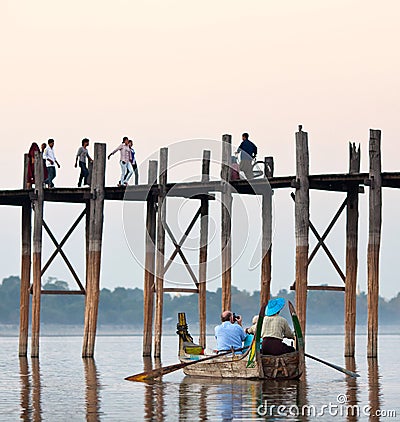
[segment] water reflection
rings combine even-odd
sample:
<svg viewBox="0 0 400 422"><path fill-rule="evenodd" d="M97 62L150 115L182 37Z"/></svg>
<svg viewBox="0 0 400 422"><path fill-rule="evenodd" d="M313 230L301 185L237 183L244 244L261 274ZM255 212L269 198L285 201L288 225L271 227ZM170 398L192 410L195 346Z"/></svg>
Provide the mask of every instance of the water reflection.
<svg viewBox="0 0 400 422"><path fill-rule="evenodd" d="M33 421L42 421L41 395L41 379L39 359L35 358L32 358L32 399L33 417Z"/></svg>
<svg viewBox="0 0 400 422"><path fill-rule="evenodd" d="M30 391L31 387L30 382L28 361L26 357L19 357L20 377L21 393L20 404L21 408L20 417L23 421L31 421L30 395Z"/></svg>
<svg viewBox="0 0 400 422"><path fill-rule="evenodd" d="M371 410L370 416L369 420L378 421L380 420L380 417L374 416L381 407L381 400L380 402L381 392L380 378L379 371L378 360L374 358L368 358L368 376L369 398L369 403Z"/></svg>
<svg viewBox="0 0 400 422"><path fill-rule="evenodd" d="M144 405L144 420L153 421L164 421L165 413L165 403L164 399L165 395L165 383L161 380L155 380L154 382L145 382ZM143 357L143 371L151 371L152 369L161 368L161 362L160 358L155 358L154 365L151 357Z"/></svg>
<svg viewBox="0 0 400 422"><path fill-rule="evenodd" d="M297 410L307 404L307 385L305 381L263 381L216 379L199 378L186 376L179 385L179 421L192 420L206 421L217 415L217 419L222 421L241 420L298 420L307 421L307 418L297 414ZM290 409L293 414L277 415L275 409L281 405L286 407L288 413Z"/></svg>
<svg viewBox="0 0 400 422"><path fill-rule="evenodd" d="M357 395L357 378L354 378L347 375L346 380L347 388L346 392L347 402L346 404L349 406L349 410L347 412L347 421L352 422L358 421L359 419L356 411L350 411L354 406L359 405L359 401ZM355 357L346 357L345 359L346 369L351 371L356 372L357 367L356 366Z"/></svg>
<svg viewBox="0 0 400 422"><path fill-rule="evenodd" d="M41 394L41 378L39 361L36 357L32 359L31 375L29 372L29 365L26 357L19 357L20 377L20 405L21 409L20 414L20 419L27 421L42 421Z"/></svg>
<svg viewBox="0 0 400 422"><path fill-rule="evenodd" d="M99 420L100 410L100 406L99 391L100 385L98 373L94 359L90 358L83 359L85 376L86 386L86 420L92 422Z"/></svg>

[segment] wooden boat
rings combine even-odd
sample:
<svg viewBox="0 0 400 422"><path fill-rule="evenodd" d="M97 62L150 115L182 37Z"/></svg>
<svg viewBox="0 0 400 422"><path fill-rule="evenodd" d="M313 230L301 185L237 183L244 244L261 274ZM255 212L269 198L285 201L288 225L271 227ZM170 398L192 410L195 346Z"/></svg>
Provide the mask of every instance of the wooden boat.
<svg viewBox="0 0 400 422"><path fill-rule="evenodd" d="M215 355L215 358L202 362L202 359L210 357L200 354L204 352L199 345L194 344L193 339L189 333L185 313L178 314L177 334L179 335L179 356L181 363L186 363L195 360L199 363L190 365L183 368L184 373L189 376L220 378L257 379L268 380L285 380L298 379L302 375L304 364L304 353L302 347L302 342L297 341L297 349L295 352L277 356L267 355L262 355L259 351L261 329L265 306L260 312L259 325L255 338L251 347L242 354L234 353L221 356ZM302 338L301 333L298 335Z"/></svg>

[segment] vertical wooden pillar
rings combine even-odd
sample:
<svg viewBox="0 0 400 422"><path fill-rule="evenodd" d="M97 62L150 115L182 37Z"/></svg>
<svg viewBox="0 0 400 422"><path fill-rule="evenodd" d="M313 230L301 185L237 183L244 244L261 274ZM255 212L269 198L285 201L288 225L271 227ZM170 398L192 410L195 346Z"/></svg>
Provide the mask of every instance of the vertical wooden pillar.
<svg viewBox="0 0 400 422"><path fill-rule="evenodd" d="M200 241L199 264L199 293L198 297L199 317L199 328L200 330L199 343L202 347L206 348L206 303L207 281L207 265L208 243L208 225L209 203L208 197L204 197L201 199L200 230ZM207 150L203 151L202 172L202 182L208 182L210 173L210 151Z"/></svg>
<svg viewBox="0 0 400 422"><path fill-rule="evenodd" d="M153 320L154 298L154 285L155 263L156 231L156 220L157 216L155 196L150 191L147 200L146 228L145 249L146 247L145 256L144 289L144 317L143 340L143 356L151 356L152 346L152 332ZM158 165L157 161L151 160L149 161L148 176L148 185L154 185L157 180L157 169Z"/></svg>
<svg viewBox="0 0 400 422"><path fill-rule="evenodd" d="M161 148L160 153L159 184L158 207L157 230L156 275L156 305L155 309L154 340L154 357L161 357L162 320L163 308L164 281L165 235L166 211L166 188L167 180L168 158L168 148Z"/></svg>
<svg viewBox="0 0 400 422"><path fill-rule="evenodd" d="M84 333L82 353L82 357L93 357L95 344L100 288L100 279L101 257L103 225L104 202L105 167L106 153L106 144L95 143L94 148L94 158L89 211L89 222L87 247L88 251L87 262L87 270L85 307L84 328Z"/></svg>
<svg viewBox="0 0 400 422"><path fill-rule="evenodd" d="M296 307L304 337L305 336L306 322L307 294L308 263L309 241L309 179L308 181L309 169L308 136L307 132L303 132L300 125L299 130L296 134L296 177L297 185L295 199L295 226L296 248Z"/></svg>
<svg viewBox="0 0 400 422"><path fill-rule="evenodd" d="M20 289L20 316L19 339L19 357L27 357L28 330L29 326L29 311L30 289L31 254L31 232L32 228L31 217L31 203L29 199L22 205L21 234L22 232L21 243L21 266ZM27 189L27 171L29 159L28 154L24 154L24 172L23 189Z"/></svg>
<svg viewBox="0 0 400 422"><path fill-rule="evenodd" d="M31 350L31 357L35 358L39 356L40 319L41 291L41 265L42 243L43 209L44 196L43 187L43 166L42 155L36 151L35 156L34 170L35 178L35 196L33 201L34 215L32 267L33 283L32 306L32 327Z"/></svg>
<svg viewBox="0 0 400 422"><path fill-rule="evenodd" d="M262 305L268 302L270 297L271 281L272 233L272 190L268 183L266 187L266 191L262 196L262 251L261 274L260 303ZM273 157L265 157L264 160L265 177L268 178L273 177L273 171L274 167L273 162Z"/></svg>
<svg viewBox="0 0 400 422"><path fill-rule="evenodd" d="M367 356L371 358L376 358L378 350L378 310L379 288L379 261L382 215L381 166L381 130L371 130L370 131L369 149L370 169L369 175L371 184L369 194L369 224L368 263L368 335Z"/></svg>
<svg viewBox="0 0 400 422"><path fill-rule="evenodd" d="M224 134L222 138L221 180L224 184L224 188L221 194L221 252L222 274L222 311L230 310L231 306L231 225L232 203L232 190L229 182L230 176L230 168L232 149L231 143L232 139L231 135Z"/></svg>
<svg viewBox="0 0 400 422"><path fill-rule="evenodd" d="M358 263L358 221L359 185L350 187L347 194L346 239L346 269L345 292L345 346L344 355L347 357L354 357L355 353L356 308L356 294ZM360 173L360 147L357 151L356 145L349 143L349 149L350 153L349 158L349 174Z"/></svg>

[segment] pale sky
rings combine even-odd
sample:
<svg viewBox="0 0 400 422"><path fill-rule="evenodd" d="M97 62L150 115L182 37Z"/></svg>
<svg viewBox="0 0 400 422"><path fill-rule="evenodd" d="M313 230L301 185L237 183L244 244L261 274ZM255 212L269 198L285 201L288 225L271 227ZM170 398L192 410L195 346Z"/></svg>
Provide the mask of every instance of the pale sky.
<svg viewBox="0 0 400 422"><path fill-rule="evenodd" d="M295 171L294 134L299 123L309 133L310 173L340 173L348 170L348 140L361 143L362 171L368 171L368 137L370 128L382 129L382 167L384 171L399 171L398 134L400 57L398 52L400 5L397 0L373 1L326 0L280 1L143 1L123 0L103 1L1 0L0 5L1 71L0 100L1 124L0 189L21 188L23 155L32 143L54 138L56 155L62 166L55 181L56 186L75 186L79 172L73 168L74 156L82 138L87 137L93 142L106 142L108 151L115 149L124 134L134 139L138 160L144 162L162 147L184 140L212 140L218 141L223 133L232 133L234 146L238 145L241 133L247 131L259 148L259 157L274 155L276 175L292 175ZM101 286L111 288L117 286L142 287L143 273L132 256L124 236L121 203L106 204L102 277ZM294 278L294 211L289 189L274 194L275 225L273 253L273 293L290 286ZM400 192L386 189L384 195L380 294L389 298L397 294L400 228L397 221L397 208ZM18 208L0 207L2 233L0 278L20 272L20 214ZM311 196L311 220L323 232L343 199L343 194L313 192ZM48 205L44 215L60 240L82 208L75 205ZM368 194L360 198L360 233L359 282L361 290L366 290L366 258L368 223ZM249 272L246 252L233 269L233 282L238 288L259 289L259 268ZM341 284L325 257L321 255L310 267L310 284ZM77 231L64 250L83 277L83 236ZM344 268L344 218L327 242ZM118 159L114 156L107 166L106 185L115 185L119 175ZM73 285L68 271L58 259L46 275L60 277ZM135 242L143 242L142 214L138 206L132 217L135 223ZM45 234L44 261L52 250ZM250 214L256 215L257 203L249 199ZM215 289L220 283L215 280L209 288ZM241 230L240 220L234 227L236 232ZM257 236L257 221L251 226Z"/></svg>

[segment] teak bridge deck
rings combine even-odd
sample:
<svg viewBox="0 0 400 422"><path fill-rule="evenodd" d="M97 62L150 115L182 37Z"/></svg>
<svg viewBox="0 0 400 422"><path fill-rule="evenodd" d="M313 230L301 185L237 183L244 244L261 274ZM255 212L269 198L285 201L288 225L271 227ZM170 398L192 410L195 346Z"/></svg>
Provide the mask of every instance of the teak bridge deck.
<svg viewBox="0 0 400 422"><path fill-rule="evenodd" d="M308 134L299 128L296 136L296 176L273 177L273 157L265 157L265 177L250 180L230 180L232 147L230 134L222 136L221 180L210 180L210 151L203 151L201 182L168 183L168 148L161 148L159 161L149 161L148 184L126 187L105 187L106 145L99 143L95 144L91 188L43 188L43 169L41 155L37 153L34 164L35 189L27 189L24 175L24 190L0 190L0 205L20 206L22 210L20 324L19 356L27 356L28 337L29 295L32 293L31 357L39 357L40 312L41 294L82 294L86 297L82 357L94 357L100 287L100 274L102 243L104 201L143 201L147 203L145 248L143 356L151 356L154 325L154 356L159 357L161 353L163 298L165 292L196 292L199 296L200 345L206 346L206 298L209 201L215 199L215 194L221 194L221 248L222 310L231 309L231 215L233 194L262 195L262 250L261 273L261 303L267 302L270 296L271 276L272 214L272 189L294 188L296 251L296 278L292 287L296 292L296 309L305 333L307 290L341 290L345 292L345 356L355 356L356 292L358 261L358 197L366 185L369 189L368 293L368 334L367 357L377 357L379 270L379 256L381 227L382 187L400 188L400 172L381 173L380 130L370 130L369 149L370 173L360 173L360 149L350 143L349 173L309 175ZM346 197L325 232L321 236L309 219L310 189L347 193ZM81 203L86 206L59 244L43 219L44 202ZM169 196L200 200L200 207L178 243L166 221L166 200ZM86 281L82 283L62 249L64 244L83 218L86 222ZM40 287L43 274L58 253L62 256L80 289L69 291L45 291ZM308 265L320 248L324 250L343 281L343 286L308 286ZM324 242L343 210L346 210L346 264L344 273ZM177 255L181 257L194 283L194 288L164 288L164 275ZM181 248L198 219L200 224L199 269L197 276L193 271ZM42 233L44 228L57 248L46 263L42 266ZM165 245L166 231L175 246L175 250L165 265ZM309 233L310 229L319 242L309 255ZM25 155L25 176L29 159Z"/></svg>

